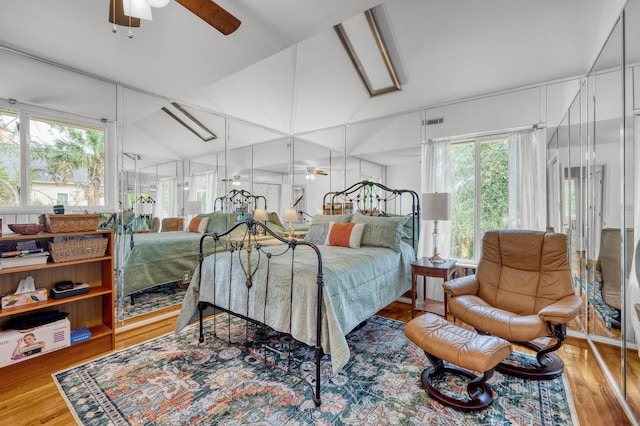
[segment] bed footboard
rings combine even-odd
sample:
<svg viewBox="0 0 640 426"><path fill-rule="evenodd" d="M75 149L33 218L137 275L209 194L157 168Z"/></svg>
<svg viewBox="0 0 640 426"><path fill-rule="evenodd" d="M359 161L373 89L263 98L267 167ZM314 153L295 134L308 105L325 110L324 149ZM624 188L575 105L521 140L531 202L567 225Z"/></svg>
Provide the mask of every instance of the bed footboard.
<svg viewBox="0 0 640 426"><path fill-rule="evenodd" d="M220 234L206 234L200 239L199 270L197 288L201 289L206 286L208 295L205 300L200 299L197 304L200 332L199 341L204 343L204 311L208 306L252 323L265 326L296 339L294 328L301 321L315 322L315 339L309 346L314 346L315 364L315 386L313 400L316 406L321 405L321 360L324 354L322 346L323 286L322 257L316 245L303 241L285 239L274 233L263 224L249 218ZM315 252L317 264L312 274L300 271L296 264L296 253L302 246ZM205 258L203 248L206 239L213 239L216 248L213 253ZM219 337L216 332L216 316L213 317L214 336ZM204 268L211 272L203 280ZM224 246L225 250L218 250L218 245Z"/></svg>

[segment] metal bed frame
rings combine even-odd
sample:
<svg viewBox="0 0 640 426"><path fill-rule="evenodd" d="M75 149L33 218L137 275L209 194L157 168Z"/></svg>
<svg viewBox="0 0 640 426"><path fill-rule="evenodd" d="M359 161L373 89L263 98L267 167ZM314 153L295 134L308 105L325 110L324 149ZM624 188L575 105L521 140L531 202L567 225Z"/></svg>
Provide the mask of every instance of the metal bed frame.
<svg viewBox="0 0 640 426"><path fill-rule="evenodd" d="M261 195L255 195L243 189L241 190L233 189L223 196L217 197L214 201L213 210L225 213L249 213L258 207L258 201L262 200L264 204L264 208L266 209L267 205L266 197Z"/></svg>
<svg viewBox="0 0 640 426"><path fill-rule="evenodd" d="M408 220L412 220L412 228L411 245L417 253L417 247L420 225L420 198L414 190L392 189L387 187L379 183L370 181L361 181L342 191L329 192L324 195L323 200L323 207L325 214L348 213L359 211L364 214L375 216L386 216L390 205L399 206L396 210L399 215L402 215L402 196L408 196L411 200L411 211L408 215Z"/></svg>
<svg viewBox="0 0 640 426"><path fill-rule="evenodd" d="M226 307L207 302L198 301L200 342L204 342L204 311L211 306L217 311L224 312L231 315L260 326L266 326L264 318L260 320L249 317L249 303L253 282L253 274L262 261L267 261L267 287L270 268L269 260L273 256L281 256L287 253L291 254L291 282L293 283L293 265L295 261L295 251L298 246L308 246L315 251L317 258L317 270L316 281L317 291L316 324L316 343L314 347L315 359L315 380L313 400L316 406L321 406L321 359L325 355L321 345L323 301L322 295L324 286L322 256L317 246L309 242L283 238L276 234L259 221L250 218L243 222L239 222L223 233L217 234L205 234L200 241L199 267L202 271L204 241L208 238L213 238L216 246L214 253L214 278L217 256L230 256L230 262L239 261L246 277L245 288L247 295L247 306L244 313L234 312ZM420 212L419 198L416 192L409 190L393 190L374 182L363 181L354 185L343 191L326 193L323 199L323 204L329 198L332 208L334 203L355 203L359 210L382 215L380 208L400 201L400 197L405 193L411 197L412 212L409 216L413 222L413 231L412 242L415 248L417 240ZM256 237L260 233L269 236L283 243L283 250L274 255L273 250L265 251ZM234 245L229 243L230 234L240 227L245 227L244 238ZM247 261L243 263L240 254L244 249L247 253ZM226 250L222 251L217 250L217 244L225 244ZM215 278L213 283L214 301L217 300ZM214 315L214 336L218 337L216 330L216 318ZM293 303L293 285L291 287L290 302ZM294 309L290 309L289 329L291 332L291 313ZM266 314L266 296L262 310ZM201 274L198 274L198 287L201 283ZM232 341L229 334L226 341ZM232 306L228 300L227 307ZM229 298L232 290L228 290Z"/></svg>

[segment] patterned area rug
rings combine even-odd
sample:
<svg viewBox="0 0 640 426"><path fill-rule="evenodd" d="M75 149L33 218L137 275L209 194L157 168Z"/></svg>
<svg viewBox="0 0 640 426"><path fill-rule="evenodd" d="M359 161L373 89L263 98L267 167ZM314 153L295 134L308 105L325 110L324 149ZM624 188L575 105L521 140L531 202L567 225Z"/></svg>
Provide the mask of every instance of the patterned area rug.
<svg viewBox="0 0 640 426"><path fill-rule="evenodd" d="M156 310L174 305L179 304L183 301L186 289L181 289L177 282L174 282L161 285L138 292L134 295L135 304L131 306L129 296L125 297L121 302L121 309L118 311L123 313L120 319L124 320L148 313Z"/></svg>
<svg viewBox="0 0 640 426"><path fill-rule="evenodd" d="M54 379L77 420L84 425L199 424L234 425L332 425L336 424L373 425L479 425L569 425L576 424L570 395L563 376L550 381L528 381L505 376L497 372L489 382L497 395L491 406L479 412L466 413L445 407L428 396L420 385L420 373L429 365L424 353L404 336L404 323L373 316L366 325L348 336L352 356L347 366L337 375L332 377L329 356L323 358L322 406L316 408L312 400L311 377L315 374L312 350L285 337L239 321L217 317L216 322L219 337L231 336L232 341L249 341L243 344L229 344L213 336L213 320L207 321L205 343L197 344L197 327L192 326L178 335L172 333L62 372L54 374ZM447 377L442 384L457 393L464 392L465 383L460 379ZM231 333L221 329L231 326Z"/></svg>

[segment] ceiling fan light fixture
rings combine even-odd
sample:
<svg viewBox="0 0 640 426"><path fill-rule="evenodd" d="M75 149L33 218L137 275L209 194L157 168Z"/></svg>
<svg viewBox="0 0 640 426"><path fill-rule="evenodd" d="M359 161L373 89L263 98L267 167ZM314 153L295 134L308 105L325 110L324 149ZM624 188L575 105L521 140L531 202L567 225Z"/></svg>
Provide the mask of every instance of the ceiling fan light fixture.
<svg viewBox="0 0 640 426"><path fill-rule="evenodd" d="M151 21L152 17L151 7L147 0L123 0L124 14L128 16Z"/></svg>
<svg viewBox="0 0 640 426"><path fill-rule="evenodd" d="M155 8L159 8L167 6L170 2L172 0L146 0L146 1L150 6Z"/></svg>

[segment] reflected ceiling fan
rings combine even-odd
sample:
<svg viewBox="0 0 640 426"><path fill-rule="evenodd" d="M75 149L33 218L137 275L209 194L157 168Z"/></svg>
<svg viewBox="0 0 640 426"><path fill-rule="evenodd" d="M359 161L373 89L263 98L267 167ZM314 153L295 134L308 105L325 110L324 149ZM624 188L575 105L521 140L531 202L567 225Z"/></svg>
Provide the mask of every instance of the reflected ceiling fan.
<svg viewBox="0 0 640 426"><path fill-rule="evenodd" d="M229 182L234 186L238 186L242 185L242 181L246 181L248 180L239 175L235 175L231 178L224 178L223 177L222 182Z"/></svg>
<svg viewBox="0 0 640 426"><path fill-rule="evenodd" d="M140 18L151 20L151 7L165 7L171 0L110 0L109 20L114 26L113 32L115 33L116 29L115 25L119 25L127 27L140 27ZM228 35L234 32L240 26L241 21L213 1L209 0L174 0L223 34ZM127 36L132 37L131 31Z"/></svg>
<svg viewBox="0 0 640 426"><path fill-rule="evenodd" d="M306 172L305 179L310 180L315 180L315 176L318 175L323 176L327 176L328 174L327 172L321 169L315 169L317 168L311 166L307 166L306 168Z"/></svg>

